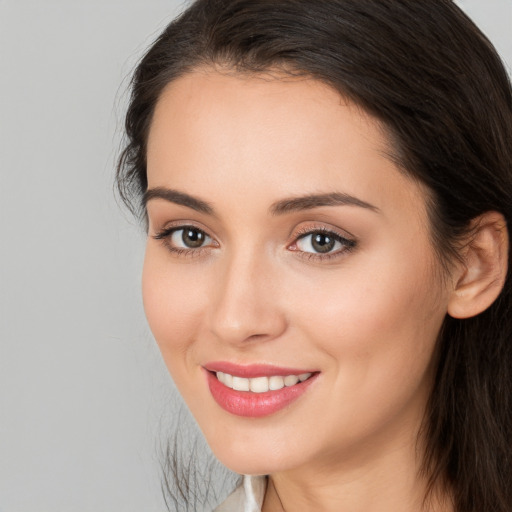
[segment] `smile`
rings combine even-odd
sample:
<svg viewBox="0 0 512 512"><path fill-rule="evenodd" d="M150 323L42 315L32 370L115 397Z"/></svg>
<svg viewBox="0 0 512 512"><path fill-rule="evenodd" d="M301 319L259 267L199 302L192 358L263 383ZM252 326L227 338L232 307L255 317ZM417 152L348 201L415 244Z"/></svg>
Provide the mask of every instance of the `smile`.
<svg viewBox="0 0 512 512"><path fill-rule="evenodd" d="M236 416L256 418L264 417L275 413L289 406L305 393L319 375L318 371L303 372L259 365L247 366L236 366L225 363L221 363L204 368L209 390L216 403L224 410Z"/></svg>
<svg viewBox="0 0 512 512"><path fill-rule="evenodd" d="M216 372L216 376L219 381L227 387L239 391L243 391L255 393L264 393L270 391L276 391L286 387L290 387L306 380L311 377L312 373L304 373L299 375L273 376L267 377L265 376L253 378L246 378L235 376L222 372Z"/></svg>

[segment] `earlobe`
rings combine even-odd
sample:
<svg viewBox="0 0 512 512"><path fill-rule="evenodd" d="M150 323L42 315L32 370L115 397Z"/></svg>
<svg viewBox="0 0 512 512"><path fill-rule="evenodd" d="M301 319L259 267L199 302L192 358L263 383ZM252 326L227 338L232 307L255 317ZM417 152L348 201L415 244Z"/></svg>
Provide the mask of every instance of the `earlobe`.
<svg viewBox="0 0 512 512"><path fill-rule="evenodd" d="M484 214L473 220L473 229L471 238L464 250L463 257L464 263L448 305L448 314L453 317L461 319L473 317L484 311L494 302L501 292L507 275L509 242L506 222L502 214L492 211Z"/></svg>

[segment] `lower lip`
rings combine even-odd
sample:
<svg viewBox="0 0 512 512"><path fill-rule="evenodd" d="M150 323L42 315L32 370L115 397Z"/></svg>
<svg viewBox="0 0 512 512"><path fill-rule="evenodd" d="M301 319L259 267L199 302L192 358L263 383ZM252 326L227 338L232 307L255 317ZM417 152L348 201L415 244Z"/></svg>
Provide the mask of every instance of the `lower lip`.
<svg viewBox="0 0 512 512"><path fill-rule="evenodd" d="M229 388L220 382L212 372L206 371L209 389L214 399L220 407L228 412L237 416L258 418L273 414L283 409L303 395L318 374L315 374L305 381L300 382L293 386L285 387L279 390L258 393L239 391Z"/></svg>

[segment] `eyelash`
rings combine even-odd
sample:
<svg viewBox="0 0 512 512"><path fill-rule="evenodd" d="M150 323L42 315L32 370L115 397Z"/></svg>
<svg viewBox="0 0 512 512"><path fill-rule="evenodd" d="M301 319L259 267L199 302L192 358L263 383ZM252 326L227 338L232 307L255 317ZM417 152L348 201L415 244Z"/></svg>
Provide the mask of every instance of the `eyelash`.
<svg viewBox="0 0 512 512"><path fill-rule="evenodd" d="M163 245L172 253L178 256L191 257L200 257L209 246L203 246L196 248L184 248L171 245L170 241L173 234L179 231L183 231L189 229L201 233L206 237L211 239L211 237L203 230L193 225L180 225L176 226L173 226L163 229L154 235L153 239L162 241Z"/></svg>
<svg viewBox="0 0 512 512"><path fill-rule="evenodd" d="M344 254L355 249L357 244L356 240L346 238L335 231L322 227L308 227L300 230L295 234L293 243L287 246L288 248L296 246L299 241L316 234L322 234L330 237L336 242L341 244L342 248L333 252L323 253L308 252L295 248L290 250L298 253L303 258L308 260L325 261L340 257ZM178 256L189 257L199 257L207 250L209 246L203 246L196 248L184 248L171 245L170 240L173 235L177 232L189 229L202 234L208 239L214 240L205 231L193 225L179 225L169 227L161 230L153 236L154 239L162 241L163 245L172 253Z"/></svg>
<svg viewBox="0 0 512 512"><path fill-rule="evenodd" d="M300 255L302 257L308 259L306 260L326 261L341 257L343 255L354 250L357 244L356 240L347 238L336 231L321 226L312 228L311 227L303 228L294 235L295 240L292 245L296 245L300 241L311 235L320 234L325 235L330 237L342 245L342 248L335 251L322 254L323 253L318 253L302 251L295 249Z"/></svg>

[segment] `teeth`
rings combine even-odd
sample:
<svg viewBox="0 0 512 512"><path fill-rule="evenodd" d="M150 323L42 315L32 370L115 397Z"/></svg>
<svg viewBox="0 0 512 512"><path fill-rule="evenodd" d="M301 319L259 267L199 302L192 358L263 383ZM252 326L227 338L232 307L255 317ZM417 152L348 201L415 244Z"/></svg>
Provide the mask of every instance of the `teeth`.
<svg viewBox="0 0 512 512"><path fill-rule="evenodd" d="M249 379L233 376L232 381L233 389L239 391L249 391L250 389L250 379Z"/></svg>
<svg viewBox="0 0 512 512"><path fill-rule="evenodd" d="M250 390L253 392L257 393L261 393L265 392L269 390L269 379L266 377L258 377L260 378L255 378L249 379Z"/></svg>
<svg viewBox="0 0 512 512"><path fill-rule="evenodd" d="M224 374L224 379L223 383L228 387L232 388L233 386L233 376L229 374Z"/></svg>
<svg viewBox="0 0 512 512"><path fill-rule="evenodd" d="M278 376L273 376L269 378L269 389L272 390L277 390L282 389L285 385L284 381L284 377Z"/></svg>
<svg viewBox="0 0 512 512"><path fill-rule="evenodd" d="M289 375L284 378L284 382L285 386L291 386L295 385L299 381L299 377L295 375Z"/></svg>
<svg viewBox="0 0 512 512"><path fill-rule="evenodd" d="M286 386L288 387L304 381L311 377L312 373L306 373L298 375L277 376L250 378L245 378L234 376L221 372L216 372L216 375L219 381L228 387L238 391L250 391L256 393L263 393L269 391L279 390Z"/></svg>

